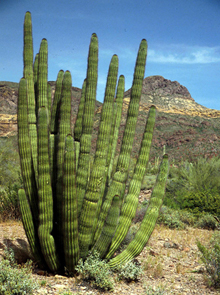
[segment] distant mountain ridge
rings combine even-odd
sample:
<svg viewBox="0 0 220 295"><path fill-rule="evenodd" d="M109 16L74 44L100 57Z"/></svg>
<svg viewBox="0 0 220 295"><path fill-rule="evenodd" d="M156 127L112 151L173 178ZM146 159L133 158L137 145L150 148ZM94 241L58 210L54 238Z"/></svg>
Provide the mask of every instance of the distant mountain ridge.
<svg viewBox="0 0 220 295"><path fill-rule="evenodd" d="M194 158L199 155L207 156L220 155L220 111L207 108L195 102L186 88L176 81L171 81L161 76L151 76L144 79L135 137L133 148L133 156L137 155L139 146L144 130L147 115L149 108L153 103L157 109L157 115L151 151L151 159L160 156L163 150L163 146L166 146L166 151L169 155L170 159L174 158L179 160L187 158ZM6 82L0 82L0 137L17 136L17 105L18 83ZM117 150L119 150L124 130L131 91L129 88L124 94L123 110ZM102 106L101 102L96 101L96 106L92 144L92 151L94 152L96 143ZM81 89L76 87L72 87L72 124L74 125L81 95ZM54 94L55 88L55 82L50 82L52 89L52 94Z"/></svg>
<svg viewBox="0 0 220 295"><path fill-rule="evenodd" d="M187 88L176 81L172 81L156 75L157 76L150 76L144 79L143 84L141 100L140 104L140 108L144 108L148 109L152 104L157 107L158 111L168 113L177 113L185 115L206 117L209 118L209 117L213 118L220 117L220 111L208 108L201 105L195 102L195 101L191 96ZM130 98L131 88L124 93L125 101L129 102Z"/></svg>

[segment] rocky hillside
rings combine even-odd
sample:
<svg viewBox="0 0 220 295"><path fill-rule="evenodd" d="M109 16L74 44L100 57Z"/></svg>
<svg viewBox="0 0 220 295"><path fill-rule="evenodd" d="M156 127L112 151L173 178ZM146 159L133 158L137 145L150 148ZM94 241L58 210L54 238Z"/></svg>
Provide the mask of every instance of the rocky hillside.
<svg viewBox="0 0 220 295"><path fill-rule="evenodd" d="M153 104L157 107L157 117L151 153L151 157L152 161L162 154L163 146L166 145L166 150L171 159L179 160L187 158L191 159L201 155L211 156L219 154L220 148L220 111L207 108L195 102L186 87L182 86L176 81L171 81L166 79L161 76L151 76L144 79L142 94L139 111L139 115L133 151L134 155L138 153L138 148L144 128L149 107ZM6 137L16 135L17 130L16 125L17 121L16 112L18 87L18 83L4 82L0 82L0 137ZM74 87L72 89L72 101L73 115L72 120L74 124L81 94L81 89ZM124 100L123 113L118 149L119 150L124 128L130 95L130 89L125 92ZM96 117L94 125L93 150L95 147L95 141L98 129L98 123L102 106L101 102L96 102ZM52 94L54 94L55 88L55 82L50 82L52 89Z"/></svg>

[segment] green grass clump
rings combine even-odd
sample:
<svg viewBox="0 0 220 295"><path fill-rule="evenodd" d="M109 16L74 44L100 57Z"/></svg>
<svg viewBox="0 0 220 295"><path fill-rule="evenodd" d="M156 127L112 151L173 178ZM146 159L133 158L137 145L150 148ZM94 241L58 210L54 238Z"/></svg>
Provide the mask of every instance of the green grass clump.
<svg viewBox="0 0 220 295"><path fill-rule="evenodd" d="M81 258L76 268L76 271L82 275L84 279L89 280L92 284L93 285L99 288L106 290L113 290L114 288L114 281L112 277L112 273L109 266L106 262L105 260L100 260L98 252L93 252L95 253L90 253L84 263L82 259Z"/></svg>
<svg viewBox="0 0 220 295"><path fill-rule="evenodd" d="M5 250L5 259L3 259L0 263L0 294L3 295L18 295L33 294L34 289L35 291L39 287L33 279L31 279L31 265L30 263L26 263L23 267L20 268L18 264L15 263L14 255L13 251L11 251Z"/></svg>
<svg viewBox="0 0 220 295"><path fill-rule="evenodd" d="M204 264L205 264L206 272L207 272L206 281L207 281L209 286L214 286L212 287L219 288L220 286L220 232L215 232L212 237L208 246L207 248L198 241L197 244L198 248L201 253L201 258Z"/></svg>

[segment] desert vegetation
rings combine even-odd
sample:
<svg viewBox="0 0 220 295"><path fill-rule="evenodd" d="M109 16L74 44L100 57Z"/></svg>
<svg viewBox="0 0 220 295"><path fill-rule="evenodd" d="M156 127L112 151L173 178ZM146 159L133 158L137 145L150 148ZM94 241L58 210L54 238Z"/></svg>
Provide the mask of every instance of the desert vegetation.
<svg viewBox="0 0 220 295"><path fill-rule="evenodd" d="M42 40L39 53L33 63L32 32L31 15L27 11L24 24L24 77L20 80L18 95L18 149L12 138L1 140L0 167L0 221L15 220L22 220L34 262L28 262L23 265L17 264L10 249L6 249L0 264L0 294L33 294L39 286L31 279L31 272L37 265L46 272L71 277L79 275L94 286L104 291L113 290L116 283L122 280L128 282L138 281L144 272L153 266L145 259L136 260L146 245L155 227L161 226L176 230L185 230L189 227L212 230L214 233L209 243L203 244L198 239L197 246L206 270L205 277L208 286L218 288L220 283L220 251L219 247L220 191L219 179L220 169L220 160L217 156L201 155L195 159L190 157L169 161L165 145L149 163L151 145L155 122L156 107L152 106L149 111L139 149L136 154L131 153L134 140L147 52L147 41L142 39L139 49L135 68L131 97L122 139L119 146L118 140L124 90L124 77L120 75L117 86L118 58L115 54L110 63L106 86L105 98L102 107L95 150L91 152L96 87L97 81L98 41L96 34L92 35L89 50L87 76L83 84L78 113L73 132L71 122L71 72L61 70L58 74L54 98L52 104L51 89L47 79L47 39ZM148 289L144 294L167 294L161 289ZM162 272L162 265L159 261L154 269L155 276L160 276ZM149 191L145 200L139 200L140 192ZM166 247L176 248L175 244L167 243ZM63 294L75 294L67 291ZM177 266L177 273L182 271ZM42 286L47 282L41 281Z"/></svg>

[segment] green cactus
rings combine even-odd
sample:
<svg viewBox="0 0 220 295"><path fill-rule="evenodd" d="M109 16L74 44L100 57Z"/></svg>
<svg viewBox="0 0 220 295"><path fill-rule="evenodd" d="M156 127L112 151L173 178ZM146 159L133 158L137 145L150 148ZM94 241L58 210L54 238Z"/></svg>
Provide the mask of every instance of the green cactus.
<svg viewBox="0 0 220 295"><path fill-rule="evenodd" d="M32 252L39 266L47 268L54 272L74 271L80 258L86 259L89 251L98 251L101 258L108 258L110 267L114 267L130 260L137 256L146 244L155 225L163 199L168 168L168 156L164 155L149 207L142 224L134 239L123 252L112 259L113 254L118 250L130 226L136 211L141 184L146 171L154 127L156 111L154 105L150 109L147 122L136 166L126 195L125 191L138 114L147 53L147 43L144 38L140 45L137 57L125 129L115 171L113 167L117 144L123 104L124 84L124 75L119 77L116 95L116 88L118 72L118 57L114 54L110 63L101 115L95 154L91 154L91 148L97 81L98 57L98 40L96 34L92 34L89 48L87 74L83 84L81 99L75 124L74 132L71 128L71 91L72 83L70 71L60 70L57 77L54 100L51 96L51 87L47 80L48 63L47 39L42 39L40 49L33 64L33 55L31 13L27 11L24 23L24 75L19 84L18 113L18 136L19 150L24 189L19 190L18 195L23 223ZM93 159L91 165L91 155Z"/></svg>

